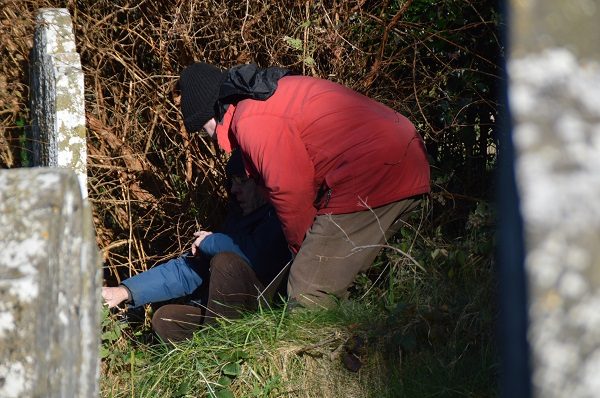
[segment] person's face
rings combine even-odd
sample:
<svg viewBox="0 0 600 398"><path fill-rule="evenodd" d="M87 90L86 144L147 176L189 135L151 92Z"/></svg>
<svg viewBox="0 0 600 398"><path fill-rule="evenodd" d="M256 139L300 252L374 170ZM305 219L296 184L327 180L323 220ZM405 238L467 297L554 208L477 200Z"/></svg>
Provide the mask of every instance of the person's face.
<svg viewBox="0 0 600 398"><path fill-rule="evenodd" d="M266 202L266 196L264 190L259 186L256 183L253 179L246 177L234 176L232 179L232 183L231 192L235 197L242 210L244 216L255 210Z"/></svg>

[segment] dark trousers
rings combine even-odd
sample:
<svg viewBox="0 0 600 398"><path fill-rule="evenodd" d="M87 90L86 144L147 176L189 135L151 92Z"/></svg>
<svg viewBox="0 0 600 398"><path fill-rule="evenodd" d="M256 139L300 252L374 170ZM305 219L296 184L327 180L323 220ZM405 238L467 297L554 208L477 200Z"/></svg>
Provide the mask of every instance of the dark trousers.
<svg viewBox="0 0 600 398"><path fill-rule="evenodd" d="M249 311L256 310L258 306L257 298L263 289L263 284L259 281L251 267L238 255L231 253L220 253L212 258L210 262L210 275L208 299L206 307L197 307L189 305L171 304L160 307L154 314L152 320L152 326L156 334L165 341L176 342L191 338L194 332L199 329L202 324L214 323L217 317L233 319L239 317L241 311Z"/></svg>

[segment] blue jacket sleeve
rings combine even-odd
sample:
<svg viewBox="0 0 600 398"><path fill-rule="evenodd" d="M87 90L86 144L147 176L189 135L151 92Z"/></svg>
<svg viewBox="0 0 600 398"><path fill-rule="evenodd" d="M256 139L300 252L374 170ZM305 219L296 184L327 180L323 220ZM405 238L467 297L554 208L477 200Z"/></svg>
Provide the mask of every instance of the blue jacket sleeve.
<svg viewBox="0 0 600 398"><path fill-rule="evenodd" d="M205 254L211 257L219 253L224 252L232 252L238 255L244 259L247 263L253 267L252 263L239 246L233 241L231 237L225 234L221 233L213 233L202 240L200 246L200 250Z"/></svg>
<svg viewBox="0 0 600 398"><path fill-rule="evenodd" d="M203 281L200 275L194 270L193 265L186 257L179 257L152 268L142 273L122 281L122 285L126 286L131 293L132 301L132 306L136 307L153 302L158 302L180 297L190 294L200 287Z"/></svg>

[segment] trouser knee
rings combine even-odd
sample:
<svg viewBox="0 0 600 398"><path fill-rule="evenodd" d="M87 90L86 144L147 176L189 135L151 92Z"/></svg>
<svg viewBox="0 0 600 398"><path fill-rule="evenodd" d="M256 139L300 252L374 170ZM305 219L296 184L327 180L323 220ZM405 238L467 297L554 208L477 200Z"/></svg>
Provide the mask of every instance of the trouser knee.
<svg viewBox="0 0 600 398"><path fill-rule="evenodd" d="M229 276L233 276L240 273L243 267L248 267L247 263L238 255L234 253L227 252L223 252L216 255L211 259L210 264L211 280L216 277Z"/></svg>
<svg viewBox="0 0 600 398"><path fill-rule="evenodd" d="M164 341L169 341L173 342L182 341L191 338L193 334L201 325L203 317L203 311L199 308L187 305L171 304L158 308L154 314L151 321L154 332Z"/></svg>
<svg viewBox="0 0 600 398"><path fill-rule="evenodd" d="M257 297L262 286L251 267L239 256L233 253L220 253L211 259L211 266L207 317L205 321L211 322L211 319L215 316L220 316L226 318L235 318L239 316L239 309L252 310L257 309Z"/></svg>

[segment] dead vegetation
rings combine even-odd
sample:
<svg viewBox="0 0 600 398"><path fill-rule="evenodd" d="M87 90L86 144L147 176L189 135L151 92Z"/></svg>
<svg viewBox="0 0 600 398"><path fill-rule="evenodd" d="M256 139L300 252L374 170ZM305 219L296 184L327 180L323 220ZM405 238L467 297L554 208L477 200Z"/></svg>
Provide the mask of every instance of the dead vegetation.
<svg viewBox="0 0 600 398"><path fill-rule="evenodd" d="M27 62L33 39L33 17L27 8L20 6L16 6L16 2L9 0L0 0L0 167L17 167L17 161L11 145L11 128L25 122L28 95L27 86Z"/></svg>
<svg viewBox="0 0 600 398"><path fill-rule="evenodd" d="M27 61L32 42L34 14L39 7L67 7L71 12L85 75L88 139L89 194L93 205L98 240L110 277L120 279L145 269L188 248L192 232L200 226L211 228L217 224L223 209L223 156L213 144L184 130L173 88L182 67L200 60L226 67L249 62L287 67L296 72L336 80L391 106L413 119L426 138L436 171L446 177L440 189L446 197L456 175L462 173L454 185L464 197L485 195L489 183L482 184L488 164L494 160L488 148L494 145L492 118L497 112L493 91L498 72L495 58L500 48L494 33L496 22L490 19L490 1L377 1L355 0L308 1L142 0L137 1L73 0L54 2L47 0L0 0L0 167L17 167L26 164L27 146L23 139L23 126L28 124L27 95Z"/></svg>

